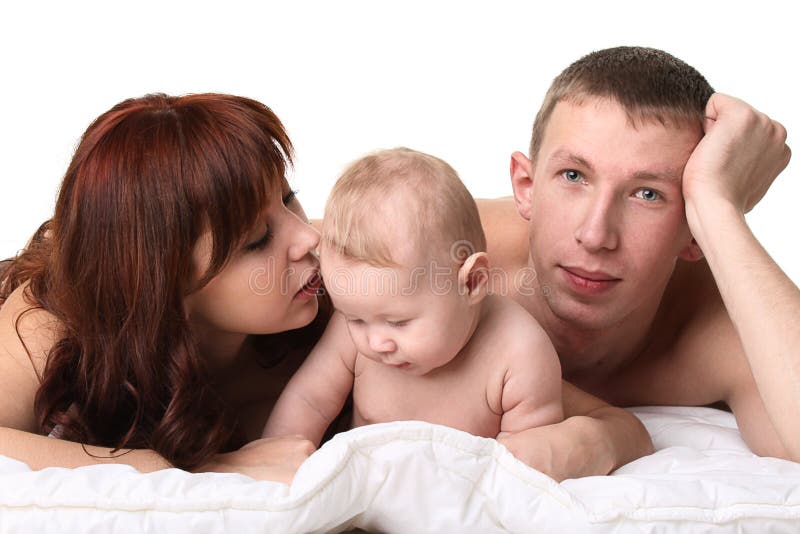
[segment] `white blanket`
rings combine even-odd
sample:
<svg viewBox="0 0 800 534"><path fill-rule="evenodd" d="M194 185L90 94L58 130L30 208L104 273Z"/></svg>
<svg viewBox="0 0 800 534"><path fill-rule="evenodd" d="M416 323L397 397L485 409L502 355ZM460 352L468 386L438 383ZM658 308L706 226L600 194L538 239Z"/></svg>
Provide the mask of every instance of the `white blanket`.
<svg viewBox="0 0 800 534"><path fill-rule="evenodd" d="M25 464L0 456L0 532L194 533L203 532L327 532L359 528L383 532L692 532L800 533L800 464L752 455L742 441L731 414L707 408L634 408L652 435L658 452L621 468L611 476L567 480L560 484L517 461L494 440L479 438L444 427L417 422L392 423L359 428L337 436L304 462L291 486L257 481L236 474L191 474L174 469L144 475L127 466L94 466L72 470L51 468L32 473Z"/></svg>

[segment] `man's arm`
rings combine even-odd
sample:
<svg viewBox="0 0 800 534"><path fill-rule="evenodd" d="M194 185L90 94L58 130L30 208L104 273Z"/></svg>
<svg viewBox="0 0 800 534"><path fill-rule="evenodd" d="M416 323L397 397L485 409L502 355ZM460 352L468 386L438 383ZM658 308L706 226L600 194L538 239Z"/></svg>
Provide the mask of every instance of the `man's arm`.
<svg viewBox="0 0 800 534"><path fill-rule="evenodd" d="M684 172L683 187L688 222L693 235L705 255L750 367L758 396L739 387L729 394L744 435L753 434L747 427L754 418L739 416L758 411L761 402L780 442L766 448L777 454L800 462L800 357L800 290L781 270L758 242L745 222L744 216L763 196L777 175L788 163L790 152L785 143L786 133L782 126L738 100L719 94L712 97L707 107L706 134L688 161Z"/></svg>
<svg viewBox="0 0 800 534"><path fill-rule="evenodd" d="M343 316L335 311L329 322L324 334L301 366L288 383L275 405L263 431L263 437L302 436L318 446L326 430L340 412L353 385L356 350L352 342Z"/></svg>
<svg viewBox="0 0 800 534"><path fill-rule="evenodd" d="M569 478L607 474L619 467L636 459L653 452L653 445L649 435L640 421L630 413L620 408L616 408L566 382L562 382L562 392L565 420L561 423L529 429L499 440L520 460L559 481Z"/></svg>

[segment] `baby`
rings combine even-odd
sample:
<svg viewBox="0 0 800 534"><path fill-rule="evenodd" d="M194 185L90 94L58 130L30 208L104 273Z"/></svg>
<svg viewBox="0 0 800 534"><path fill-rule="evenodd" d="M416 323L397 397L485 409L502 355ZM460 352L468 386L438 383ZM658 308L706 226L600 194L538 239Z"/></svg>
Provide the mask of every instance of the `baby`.
<svg viewBox="0 0 800 534"><path fill-rule="evenodd" d="M537 321L514 301L489 293L490 275L484 235L475 202L453 169L441 159L401 147L374 153L353 163L335 185L326 206L320 248L322 278L336 309L321 339L283 391L264 429L264 436L302 435L318 445L325 431L338 414L352 389L353 397L353 426L401 420L420 420L452 427L483 437L495 438L563 420L560 364L553 345Z"/></svg>

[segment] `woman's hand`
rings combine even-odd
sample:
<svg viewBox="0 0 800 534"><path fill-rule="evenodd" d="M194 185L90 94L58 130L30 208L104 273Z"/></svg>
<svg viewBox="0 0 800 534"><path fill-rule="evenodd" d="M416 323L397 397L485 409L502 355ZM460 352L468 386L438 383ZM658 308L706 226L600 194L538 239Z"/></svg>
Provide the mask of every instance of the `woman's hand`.
<svg viewBox="0 0 800 534"><path fill-rule="evenodd" d="M281 437L277 438L265 438L254 440L236 451L217 454L206 464L198 468L196 472L227 472L243 474L258 480L274 481L289 484L292 480L296 471L303 462L315 451L315 447L311 441L298 437Z"/></svg>

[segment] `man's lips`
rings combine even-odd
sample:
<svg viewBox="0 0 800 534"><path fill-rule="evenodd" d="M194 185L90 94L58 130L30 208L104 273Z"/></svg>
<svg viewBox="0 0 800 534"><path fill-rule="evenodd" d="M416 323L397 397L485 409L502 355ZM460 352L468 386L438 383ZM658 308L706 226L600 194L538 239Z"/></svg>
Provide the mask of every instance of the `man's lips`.
<svg viewBox="0 0 800 534"><path fill-rule="evenodd" d="M621 280L621 279L605 272L600 270L592 271L582 269L578 267L570 266L560 266L564 269L572 274L590 281L603 282L612 282Z"/></svg>
<svg viewBox="0 0 800 534"><path fill-rule="evenodd" d="M603 294L616 286L616 284L623 280L603 271L591 271L572 266L559 266L562 270L564 278L573 292L589 296L595 296Z"/></svg>

